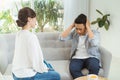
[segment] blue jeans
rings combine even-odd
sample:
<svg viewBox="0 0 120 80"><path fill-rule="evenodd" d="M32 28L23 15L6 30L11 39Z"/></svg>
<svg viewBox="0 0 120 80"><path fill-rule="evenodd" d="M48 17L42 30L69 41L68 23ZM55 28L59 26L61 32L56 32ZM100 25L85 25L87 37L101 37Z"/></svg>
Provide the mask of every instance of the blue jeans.
<svg viewBox="0 0 120 80"><path fill-rule="evenodd" d="M14 80L60 80L60 75L55 71L54 70L51 64L50 64L46 61L44 59L44 62L49 69L49 71L48 72L40 73L37 72L35 76L31 77L21 78L16 77L13 73L13 76Z"/></svg>
<svg viewBox="0 0 120 80"><path fill-rule="evenodd" d="M87 68L89 70L89 74L94 74L98 75L99 70L100 68L99 64L99 60L95 58L91 57L92 58L82 59L71 59L69 68L70 70L71 76L72 74L73 79L83 76L84 76L81 71L83 68Z"/></svg>
<svg viewBox="0 0 120 80"><path fill-rule="evenodd" d="M39 73L37 72L35 76L31 77L21 78L16 77L13 73L13 76L14 80L60 80L60 76L57 72L52 70L52 71L45 72L43 73Z"/></svg>

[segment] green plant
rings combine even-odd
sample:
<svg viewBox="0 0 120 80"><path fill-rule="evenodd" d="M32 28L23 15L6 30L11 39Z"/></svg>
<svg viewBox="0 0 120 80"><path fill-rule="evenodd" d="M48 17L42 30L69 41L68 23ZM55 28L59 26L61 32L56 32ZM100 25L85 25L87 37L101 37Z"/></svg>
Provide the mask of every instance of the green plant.
<svg viewBox="0 0 120 80"><path fill-rule="evenodd" d="M34 8L37 15L36 17L38 22L38 26L39 26L36 30L36 32L40 32L39 31L43 32L44 27L47 23L48 24L52 26L57 26L58 28L58 18L61 17L62 13L61 15L58 10L59 10L59 6L61 5L57 5L56 1L54 0L35 0L34 3Z"/></svg>
<svg viewBox="0 0 120 80"><path fill-rule="evenodd" d="M0 33L11 33L14 26L16 24L14 24L14 21L10 13L10 10L2 11L0 12L0 21L2 25L0 27L1 30L0 30ZM11 27L12 24L12 27ZM13 24L14 24L14 25Z"/></svg>
<svg viewBox="0 0 120 80"><path fill-rule="evenodd" d="M22 28L18 27L17 26L15 19L16 17L17 19L18 12L20 8L25 7L30 7L34 9L37 15L37 17L36 17L38 22L38 26L40 27L35 28L34 31L37 32L42 31L43 33L43 29L46 24L49 24L49 28L50 27L55 31L62 31L63 29L64 28L60 26L64 26L62 25L63 17L63 6L60 0L56 1L57 0L36 0L30 1L32 0L23 1L25 0L20 0L20 2L15 1L14 4L15 5L14 9L11 9L0 11L0 34L9 33L11 33L19 31ZM31 29L30 31L32 31Z"/></svg>
<svg viewBox="0 0 120 80"><path fill-rule="evenodd" d="M0 11L0 34L9 33L10 33L16 32L22 28L18 27L17 26L15 20L14 21L13 16L11 12L12 12L11 9L6 10ZM25 1L27 2L24 1L23 3L23 0L21 0L20 4L22 8L23 7L27 7L25 6L30 7L31 6L30 1ZM15 5L14 11L18 12L19 8L18 10L18 6L16 2L14 3ZM16 9L16 10L15 11L15 9ZM14 17L15 17L15 16L14 15Z"/></svg>
<svg viewBox="0 0 120 80"><path fill-rule="evenodd" d="M22 0L20 0L19 6L23 7L21 8L26 7L31 7L31 3L30 0L26 1ZM18 13L19 10L17 2L14 2L15 8Z"/></svg>
<svg viewBox="0 0 120 80"><path fill-rule="evenodd" d="M104 26L105 29L108 30L110 25L110 22L108 18L110 15L111 14L104 14L100 11L96 9L96 11L100 14L101 14L102 17L98 17L96 20L91 22L91 24L96 24L97 23L98 24L98 28L96 29L102 28Z"/></svg>

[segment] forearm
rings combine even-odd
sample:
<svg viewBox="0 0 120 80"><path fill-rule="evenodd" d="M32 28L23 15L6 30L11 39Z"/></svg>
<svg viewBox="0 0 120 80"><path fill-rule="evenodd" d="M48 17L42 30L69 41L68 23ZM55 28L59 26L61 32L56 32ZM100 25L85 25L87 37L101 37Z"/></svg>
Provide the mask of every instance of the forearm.
<svg viewBox="0 0 120 80"><path fill-rule="evenodd" d="M68 36L72 29L73 29L74 25L73 24L69 26L66 30L61 33L61 37L65 38L66 37Z"/></svg>
<svg viewBox="0 0 120 80"><path fill-rule="evenodd" d="M88 33L88 37L92 39L94 36L94 34L90 28L87 29Z"/></svg>
<svg viewBox="0 0 120 80"><path fill-rule="evenodd" d="M90 36L89 38L89 42L90 42L91 46L99 46L100 45L100 35L98 31L94 30L93 31L89 31L89 35L88 36ZM92 37L91 36L92 36ZM91 38L90 38L91 37Z"/></svg>
<svg viewBox="0 0 120 80"><path fill-rule="evenodd" d="M90 27L90 23L87 19L86 25L88 36L91 40L94 36L94 33L92 31Z"/></svg>

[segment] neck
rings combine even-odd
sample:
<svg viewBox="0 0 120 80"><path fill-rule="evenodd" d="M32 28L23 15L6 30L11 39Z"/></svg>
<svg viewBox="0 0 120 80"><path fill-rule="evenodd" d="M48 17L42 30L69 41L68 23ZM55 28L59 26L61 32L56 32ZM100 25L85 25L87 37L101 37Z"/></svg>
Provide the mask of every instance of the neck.
<svg viewBox="0 0 120 80"><path fill-rule="evenodd" d="M26 25L21 29L24 30L30 30L32 28L28 25Z"/></svg>

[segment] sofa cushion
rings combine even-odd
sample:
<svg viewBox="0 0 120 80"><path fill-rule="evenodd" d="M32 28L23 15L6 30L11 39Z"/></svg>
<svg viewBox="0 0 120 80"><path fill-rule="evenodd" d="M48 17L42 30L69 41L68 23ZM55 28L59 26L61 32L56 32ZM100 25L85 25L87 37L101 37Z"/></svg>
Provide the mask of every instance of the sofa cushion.
<svg viewBox="0 0 120 80"><path fill-rule="evenodd" d="M72 80L69 70L69 60L57 60L55 61L48 61L48 63L50 63L56 71L60 74L61 78L61 80ZM9 64L7 68L5 74L4 72L4 77L7 78L4 80L8 80L7 79L10 78L10 80L12 80L12 76L9 75L12 75L11 68L12 68L12 64ZM84 75L88 74L88 70L87 69L84 69L82 70L83 74L86 74ZM99 74L100 75L102 76L103 72L103 69L100 69Z"/></svg>
<svg viewBox="0 0 120 80"><path fill-rule="evenodd" d="M69 60L70 58L70 48L42 48L43 54L45 59L48 60ZM58 55L59 55L59 56L58 57Z"/></svg>
<svg viewBox="0 0 120 80"><path fill-rule="evenodd" d="M8 51L8 46L6 38L4 37L5 36L0 34L0 72L3 74L5 71L9 62L8 59L8 55L7 57L8 53L7 55Z"/></svg>
<svg viewBox="0 0 120 80"><path fill-rule="evenodd" d="M71 49L71 40L64 42L65 41L60 41L59 38L59 34L61 33L56 33L51 32L47 33L38 33L36 34L38 38L39 42L43 52L44 58L47 60L69 60L70 59L70 55L71 51L70 53ZM50 36L45 36L48 35ZM59 53L59 57L58 55Z"/></svg>
<svg viewBox="0 0 120 80"><path fill-rule="evenodd" d="M61 80L72 80L71 77L69 70L69 60L60 60L56 61L48 61L51 65L52 63L53 68L60 74L61 78Z"/></svg>
<svg viewBox="0 0 120 80"><path fill-rule="evenodd" d="M2 34L1 36L0 34L0 39L5 39L3 40L5 41L1 40L0 43L0 44L3 43L2 45L5 50L7 55L6 55L9 63L11 63L13 58L14 49L15 45L14 47L15 43L15 34ZM5 46L3 46L4 43ZM1 38L2 37L4 38Z"/></svg>
<svg viewBox="0 0 120 80"><path fill-rule="evenodd" d="M60 60L56 61L48 61L48 63L50 63L53 67L60 75L62 79L60 80L71 80L71 77L69 71L69 60ZM5 74L4 72L4 77L8 78L8 77L12 78L8 75L12 75L12 70L11 72L12 64L9 64L7 68Z"/></svg>
<svg viewBox="0 0 120 80"><path fill-rule="evenodd" d="M71 80L70 77L71 77L69 71L69 60L71 53L70 55L71 43L70 39L69 41L59 41L58 39L60 32L40 32L36 34L39 40L43 53L45 60L49 61L52 64L56 71L60 73L61 77L64 77L60 80ZM12 65L11 65L14 54L15 37L15 34L4 34L0 35L0 72L5 75L2 75L7 78L4 80L9 80L11 79L6 79L12 77L11 74L11 69ZM102 47L100 47L101 58L102 64L102 68L104 69L100 69L99 75L101 76L108 77L109 70L110 68L110 64L112 56L111 53L104 48ZM85 68L83 71L84 74L88 72Z"/></svg>
<svg viewBox="0 0 120 80"><path fill-rule="evenodd" d="M12 64L9 64L4 74L5 75L12 75Z"/></svg>
<svg viewBox="0 0 120 80"><path fill-rule="evenodd" d="M10 75L3 75L3 80L14 80L12 76Z"/></svg>
<svg viewBox="0 0 120 80"><path fill-rule="evenodd" d="M4 74L5 75L1 75L3 76L3 80L14 80L12 76L12 71L11 70L12 68L12 64L9 64Z"/></svg>

